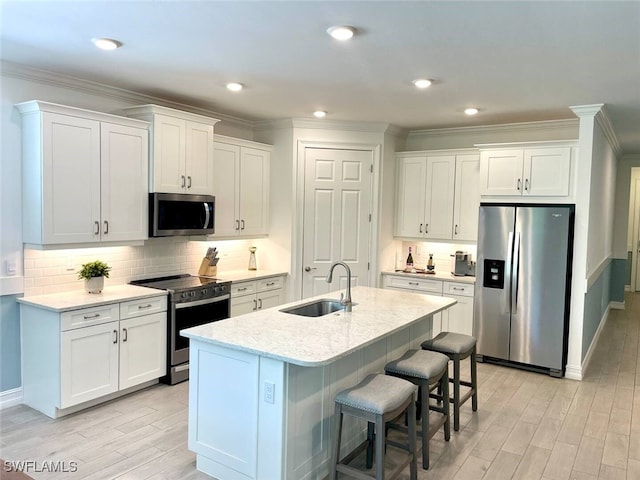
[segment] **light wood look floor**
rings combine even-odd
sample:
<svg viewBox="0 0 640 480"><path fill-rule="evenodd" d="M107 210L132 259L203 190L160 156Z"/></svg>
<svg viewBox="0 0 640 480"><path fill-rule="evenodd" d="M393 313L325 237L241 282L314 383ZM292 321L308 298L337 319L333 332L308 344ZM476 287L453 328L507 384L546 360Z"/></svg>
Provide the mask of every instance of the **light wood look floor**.
<svg viewBox="0 0 640 480"><path fill-rule="evenodd" d="M432 467L428 472L418 468L420 480L498 480L502 479L535 480L631 480L640 479L640 294L626 294L626 311L612 310L608 322L601 335L585 379L579 382L487 364L479 364L479 412L471 413L470 401L462 407L461 430L452 434L451 442L444 442L440 433L431 442ZM195 469L195 457L186 449L188 392L186 383L171 387L161 385L58 420L53 420L25 406L11 407L0 412L0 459L77 462L77 473L29 473L33 478L122 479L210 479Z"/></svg>

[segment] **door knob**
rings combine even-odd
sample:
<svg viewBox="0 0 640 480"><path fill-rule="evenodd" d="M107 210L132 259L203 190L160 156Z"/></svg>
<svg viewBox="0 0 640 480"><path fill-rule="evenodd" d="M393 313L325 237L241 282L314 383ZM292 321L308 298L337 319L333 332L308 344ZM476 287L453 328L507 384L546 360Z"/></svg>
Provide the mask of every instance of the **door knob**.
<svg viewBox="0 0 640 480"><path fill-rule="evenodd" d="M304 270L307 272L311 272L309 271L317 269L316 267L312 267L306 266Z"/></svg>

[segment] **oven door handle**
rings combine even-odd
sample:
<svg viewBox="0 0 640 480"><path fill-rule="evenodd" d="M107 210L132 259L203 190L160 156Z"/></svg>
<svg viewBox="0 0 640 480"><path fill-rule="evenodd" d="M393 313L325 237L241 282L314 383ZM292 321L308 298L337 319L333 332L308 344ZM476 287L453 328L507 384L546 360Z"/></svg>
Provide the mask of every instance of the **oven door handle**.
<svg viewBox="0 0 640 480"><path fill-rule="evenodd" d="M230 299L230 295L228 294L217 297L208 299L178 303L175 304L175 308L176 310L202 305L224 301Z"/></svg>

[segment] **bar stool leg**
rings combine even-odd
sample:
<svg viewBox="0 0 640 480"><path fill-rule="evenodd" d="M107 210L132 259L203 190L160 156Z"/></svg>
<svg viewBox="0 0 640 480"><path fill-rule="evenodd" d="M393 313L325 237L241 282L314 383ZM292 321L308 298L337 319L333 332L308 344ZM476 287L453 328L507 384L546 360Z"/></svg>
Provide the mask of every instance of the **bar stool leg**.
<svg viewBox="0 0 640 480"><path fill-rule="evenodd" d="M335 413L334 418L335 422L334 429L334 442L332 454L332 463L331 480L337 480L337 467L339 460L343 416L342 410L340 405L336 403L335 409Z"/></svg>
<svg viewBox="0 0 640 480"><path fill-rule="evenodd" d="M429 469L429 423L430 419L429 402L429 389L428 382L422 381L420 387L422 394L421 412L422 420L421 430L422 434L422 459L423 469Z"/></svg>
<svg viewBox="0 0 640 480"><path fill-rule="evenodd" d="M477 375L476 348L474 345L471 355L471 382L473 390L472 399L472 410L476 412L478 407L477 394Z"/></svg>
<svg viewBox="0 0 640 480"><path fill-rule="evenodd" d="M385 476L384 467L384 456L386 439L385 430L385 423L382 415L377 415L376 422L375 446L376 466L376 480L384 480ZM412 414L415 415L415 409Z"/></svg>
<svg viewBox="0 0 640 480"><path fill-rule="evenodd" d="M459 432L459 424L460 402L460 355L453 355L454 373L454 390L453 394L454 402L454 430Z"/></svg>
<svg viewBox="0 0 640 480"><path fill-rule="evenodd" d="M448 400L449 398L449 381L448 374L446 373L441 377L438 390L442 392L443 406L443 412L445 416L444 431L445 441L450 441L450 404Z"/></svg>
<svg viewBox="0 0 640 480"><path fill-rule="evenodd" d="M375 434L375 424L371 422L368 422L367 430L367 435L368 443L366 451L366 468L369 469L372 467L373 461L373 453Z"/></svg>
<svg viewBox="0 0 640 480"><path fill-rule="evenodd" d="M415 403L411 402L408 408L408 415L410 419L408 427L408 445L409 455L411 455L413 460L410 463L410 480L417 480L417 464L416 459L417 455L416 436L416 424L415 420L416 410ZM426 400L427 408L427 416L428 414L428 387L427 385L426 397L422 397ZM425 418L423 415L423 422ZM422 429L424 432L424 425ZM424 452L424 445L423 450Z"/></svg>

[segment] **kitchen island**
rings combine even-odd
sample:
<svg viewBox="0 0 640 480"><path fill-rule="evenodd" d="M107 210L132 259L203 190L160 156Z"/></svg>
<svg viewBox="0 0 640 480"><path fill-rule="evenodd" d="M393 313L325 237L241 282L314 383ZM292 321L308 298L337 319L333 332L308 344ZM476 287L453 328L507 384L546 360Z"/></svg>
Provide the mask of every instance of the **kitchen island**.
<svg viewBox="0 0 640 480"><path fill-rule="evenodd" d="M180 333L190 338L189 449L196 453L198 469L221 480L252 479L282 479L295 480L324 478L328 473L332 438L333 399L338 392L357 383L370 373L383 371L387 362L400 356L409 348L419 348L420 343L431 336L431 316L456 303L450 298L356 286L353 290L353 312L341 311L314 318L283 313L282 309L322 298L339 298L340 291L185 330ZM364 439L366 425L349 422L343 427L343 444L345 451L353 448Z"/></svg>

